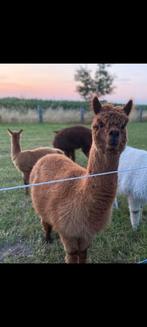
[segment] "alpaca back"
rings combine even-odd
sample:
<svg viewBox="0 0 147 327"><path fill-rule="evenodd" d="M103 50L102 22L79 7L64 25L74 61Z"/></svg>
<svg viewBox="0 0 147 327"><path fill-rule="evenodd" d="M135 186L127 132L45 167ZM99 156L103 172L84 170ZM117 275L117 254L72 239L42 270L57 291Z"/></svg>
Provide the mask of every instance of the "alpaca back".
<svg viewBox="0 0 147 327"><path fill-rule="evenodd" d="M85 127L81 126L74 126L76 127L67 128L62 130L58 132L54 139L53 143L54 147L57 147L63 149L61 150L74 149L78 149L82 147L88 147L90 151L90 149L92 142L92 135L91 130Z"/></svg>
<svg viewBox="0 0 147 327"><path fill-rule="evenodd" d="M59 149L54 149L46 147L42 148L40 146L40 148L29 150L25 150L19 153L15 159L14 163L16 167L20 170L25 172L26 171L30 171L34 165L39 159L48 154L60 153L62 154L63 152Z"/></svg>
<svg viewBox="0 0 147 327"><path fill-rule="evenodd" d="M131 194L135 198L142 199L143 201L147 201L147 172L146 170L142 170L136 171L134 169L134 171L130 171L118 174L118 194L123 194L127 195ZM127 146L123 152L120 157L118 170L133 169L144 167L147 167L147 151Z"/></svg>

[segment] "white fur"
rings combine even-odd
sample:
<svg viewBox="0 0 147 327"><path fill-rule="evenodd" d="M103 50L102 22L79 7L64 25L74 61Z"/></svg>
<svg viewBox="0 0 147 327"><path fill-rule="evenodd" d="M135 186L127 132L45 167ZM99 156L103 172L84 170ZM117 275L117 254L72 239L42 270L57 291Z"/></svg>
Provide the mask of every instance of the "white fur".
<svg viewBox="0 0 147 327"><path fill-rule="evenodd" d="M131 171L118 174L118 189L117 193L121 195L122 194L126 195L128 199L128 203L129 207L131 224L134 230L139 226L141 220L142 214L142 207L147 201L147 169L136 171ZM118 170L120 171L126 169L132 169L136 168L147 167L147 151L142 150L127 146L123 152L120 157L119 166Z"/></svg>

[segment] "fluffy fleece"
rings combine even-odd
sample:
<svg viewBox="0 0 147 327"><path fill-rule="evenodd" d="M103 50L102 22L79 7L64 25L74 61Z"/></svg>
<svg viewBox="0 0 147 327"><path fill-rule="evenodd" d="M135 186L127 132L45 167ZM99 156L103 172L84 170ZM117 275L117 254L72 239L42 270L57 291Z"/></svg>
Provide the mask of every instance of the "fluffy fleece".
<svg viewBox="0 0 147 327"><path fill-rule="evenodd" d="M133 229L136 230L140 223L142 215L142 208L145 203L147 203L147 170L140 170L138 171L130 171L123 173L119 173L118 178L118 189L117 193L120 195L123 194L127 196L128 200L130 215L131 224ZM134 169L143 167L147 167L147 151L135 148L128 146L127 145L120 157L119 166L118 170L130 169Z"/></svg>
<svg viewBox="0 0 147 327"><path fill-rule="evenodd" d="M95 234L103 229L111 217L113 202L116 194L117 186L117 174L110 175L66 182L62 183L56 183L52 185L33 186L31 189L31 194L33 206L37 214L39 215L46 234L46 240L50 240L50 233L52 228L59 234L66 253L65 260L66 263L86 263L87 254L87 250ZM57 179L108 171L118 169L119 158L121 153L124 149L127 139L126 127L128 120L128 116L132 108L132 101L129 102L123 109L105 105L101 105L97 97L94 97L92 104L95 115L92 124L92 146L90 151L87 169L80 166L64 155L48 155L39 160L33 168L30 177L30 182L35 183L44 182Z"/></svg>

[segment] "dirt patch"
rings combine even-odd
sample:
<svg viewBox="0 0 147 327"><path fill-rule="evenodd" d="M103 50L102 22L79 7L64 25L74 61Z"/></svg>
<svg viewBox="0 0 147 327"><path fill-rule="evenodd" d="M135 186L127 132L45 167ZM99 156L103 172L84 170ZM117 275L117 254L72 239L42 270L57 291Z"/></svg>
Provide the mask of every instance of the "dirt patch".
<svg viewBox="0 0 147 327"><path fill-rule="evenodd" d="M32 253L31 249L29 247L22 243L18 243L14 245L5 245L4 247L0 248L0 263L4 262L4 259L9 256L14 256L12 257L19 256L24 256L22 257L30 256Z"/></svg>

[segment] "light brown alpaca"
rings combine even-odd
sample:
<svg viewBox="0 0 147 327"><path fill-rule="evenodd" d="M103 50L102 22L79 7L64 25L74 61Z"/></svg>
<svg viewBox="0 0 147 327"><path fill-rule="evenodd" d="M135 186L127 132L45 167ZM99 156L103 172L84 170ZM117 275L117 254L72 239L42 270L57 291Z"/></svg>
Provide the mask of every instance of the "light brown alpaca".
<svg viewBox="0 0 147 327"><path fill-rule="evenodd" d="M36 212L40 216L46 235L46 239L50 237L50 233L52 228L59 233L62 242L66 253L65 263L86 263L87 250L94 235L105 227L106 223L110 220L111 216L113 202L115 198L117 185L117 174L111 174L111 175L95 177L61 183L56 183L51 185L35 186L31 187L31 193L33 206ZM120 155L126 145L127 137L126 126L128 122L128 116L132 108L132 99L124 108L114 107L111 105L101 105L97 97L93 98L93 108L95 115L92 125L92 136L93 140L90 152L87 169L81 167L65 156L54 155L45 157L39 160L33 168L30 177L30 182L33 183L45 182L51 180L111 171L117 171Z"/></svg>
<svg viewBox="0 0 147 327"><path fill-rule="evenodd" d="M11 137L11 158L14 165L17 169L17 170L21 171L23 177L24 183L25 185L29 184L29 178L32 168L37 161L39 159L44 156L48 154L53 154L57 153L61 154L65 153L59 149L46 147L42 147L30 150L21 151L20 140L20 136L23 131L22 129L18 132L13 132L9 129L8 128L8 132ZM26 194L30 193L29 192L28 188L26 188Z"/></svg>

